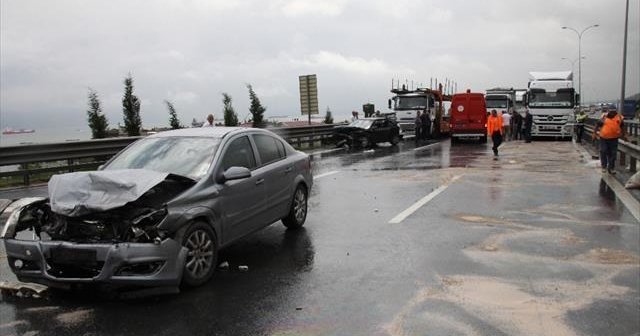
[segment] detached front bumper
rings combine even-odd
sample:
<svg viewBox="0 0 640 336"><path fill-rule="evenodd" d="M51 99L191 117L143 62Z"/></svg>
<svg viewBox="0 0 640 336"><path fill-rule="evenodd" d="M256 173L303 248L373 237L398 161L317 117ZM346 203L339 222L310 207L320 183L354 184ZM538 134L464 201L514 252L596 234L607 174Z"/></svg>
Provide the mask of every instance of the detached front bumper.
<svg viewBox="0 0 640 336"><path fill-rule="evenodd" d="M21 281L38 283L55 287L66 287L70 284L87 283L99 283L117 285L164 286L179 286L184 265L188 250L175 240L167 238L158 244L150 243L79 244L61 241L42 241L11 239L4 238L4 242L9 264L12 270Z"/></svg>

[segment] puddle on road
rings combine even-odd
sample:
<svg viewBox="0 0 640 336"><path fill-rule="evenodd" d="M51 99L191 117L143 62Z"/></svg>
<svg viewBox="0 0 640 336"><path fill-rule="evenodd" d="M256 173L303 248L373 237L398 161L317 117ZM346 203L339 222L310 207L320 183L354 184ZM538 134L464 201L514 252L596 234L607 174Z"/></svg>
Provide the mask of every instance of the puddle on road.
<svg viewBox="0 0 640 336"><path fill-rule="evenodd" d="M54 318L61 323L67 326L74 326L79 325L85 323L92 317L93 313L93 309L82 309L74 311L59 314Z"/></svg>
<svg viewBox="0 0 640 336"><path fill-rule="evenodd" d="M627 264L632 265L636 265L640 263L640 259L638 256L625 251L619 250L612 250L604 248L600 248L596 249L592 249L587 253L576 258L579 260L583 260L587 262L612 265L623 265Z"/></svg>

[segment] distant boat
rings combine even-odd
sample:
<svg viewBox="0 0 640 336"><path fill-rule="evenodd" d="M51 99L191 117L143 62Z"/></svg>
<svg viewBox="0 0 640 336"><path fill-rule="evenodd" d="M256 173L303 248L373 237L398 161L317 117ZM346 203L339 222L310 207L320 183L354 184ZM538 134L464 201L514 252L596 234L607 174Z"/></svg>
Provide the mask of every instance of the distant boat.
<svg viewBox="0 0 640 336"><path fill-rule="evenodd" d="M35 130L33 129L19 129L5 128L2 132L3 135L22 134L29 133L35 133Z"/></svg>

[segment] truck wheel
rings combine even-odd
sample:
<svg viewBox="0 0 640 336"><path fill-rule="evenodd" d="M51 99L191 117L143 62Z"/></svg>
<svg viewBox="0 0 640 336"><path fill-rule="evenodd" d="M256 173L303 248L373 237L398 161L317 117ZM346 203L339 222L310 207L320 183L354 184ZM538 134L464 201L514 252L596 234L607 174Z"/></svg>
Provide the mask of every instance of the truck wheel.
<svg viewBox="0 0 640 336"><path fill-rule="evenodd" d="M293 198L288 215L282 219L282 223L289 229L293 230L301 228L304 224L306 218L308 207L307 202L308 200L307 191L303 184L299 184L296 189Z"/></svg>
<svg viewBox="0 0 640 336"><path fill-rule="evenodd" d="M182 283L189 287L195 287L201 285L206 282L211 278L216 267L218 248L217 239L211 227L206 223L198 221L190 225L186 231L183 240L182 245L188 249L188 251L183 272Z"/></svg>

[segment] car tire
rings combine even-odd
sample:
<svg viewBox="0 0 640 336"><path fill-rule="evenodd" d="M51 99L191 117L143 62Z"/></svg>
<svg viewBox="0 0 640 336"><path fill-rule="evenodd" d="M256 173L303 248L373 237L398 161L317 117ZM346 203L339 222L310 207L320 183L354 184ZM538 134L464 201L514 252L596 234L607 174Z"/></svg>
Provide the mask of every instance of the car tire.
<svg viewBox="0 0 640 336"><path fill-rule="evenodd" d="M451 144L454 144L459 142L459 139L457 137L453 137L452 135L451 140Z"/></svg>
<svg viewBox="0 0 640 336"><path fill-rule="evenodd" d="M390 143L395 146L396 145L400 142L400 138L399 135L395 134L397 135L393 135L391 139Z"/></svg>
<svg viewBox="0 0 640 336"><path fill-rule="evenodd" d="M487 135L485 135L481 137L480 140L481 143L487 143Z"/></svg>
<svg viewBox="0 0 640 336"><path fill-rule="evenodd" d="M371 145L368 137L360 137L358 140L358 142L361 148L365 149L369 147Z"/></svg>
<svg viewBox="0 0 640 336"><path fill-rule="evenodd" d="M216 236L211 227L206 223L198 221L191 224L185 232L182 245L188 249L187 255L183 271L182 284L188 287L195 287L203 284L211 278L217 265L218 245Z"/></svg>
<svg viewBox="0 0 640 336"><path fill-rule="evenodd" d="M289 212L286 217L282 218L282 222L286 228L293 230L301 228L305 222L308 210L308 193L305 185L299 184L296 189L294 193Z"/></svg>

